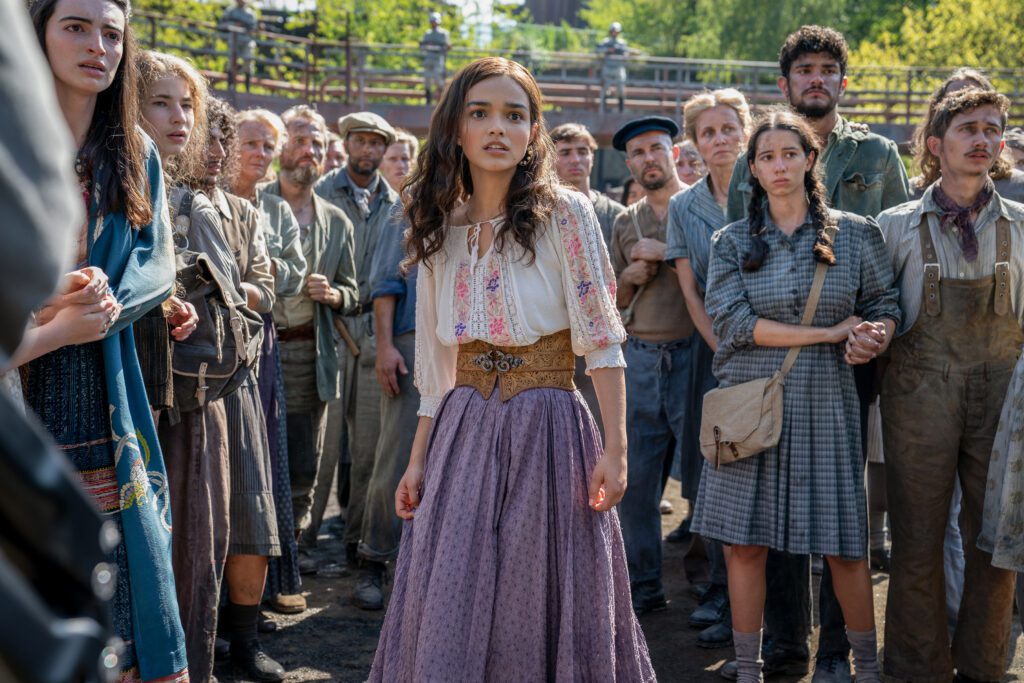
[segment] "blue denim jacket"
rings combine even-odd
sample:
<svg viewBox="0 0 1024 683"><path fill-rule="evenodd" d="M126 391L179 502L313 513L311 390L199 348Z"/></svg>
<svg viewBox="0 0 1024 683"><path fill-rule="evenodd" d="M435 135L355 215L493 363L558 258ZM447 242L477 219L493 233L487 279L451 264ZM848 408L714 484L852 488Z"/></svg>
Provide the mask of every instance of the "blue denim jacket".
<svg viewBox="0 0 1024 683"><path fill-rule="evenodd" d="M396 203L388 220L383 226L373 258L369 281L371 300L383 296L393 296L397 297L393 330L393 337L415 330L416 291L416 276L418 266L412 266L408 273L403 275L400 271L400 265L406 256L403 244L404 233L408 225L403 213L402 203Z"/></svg>

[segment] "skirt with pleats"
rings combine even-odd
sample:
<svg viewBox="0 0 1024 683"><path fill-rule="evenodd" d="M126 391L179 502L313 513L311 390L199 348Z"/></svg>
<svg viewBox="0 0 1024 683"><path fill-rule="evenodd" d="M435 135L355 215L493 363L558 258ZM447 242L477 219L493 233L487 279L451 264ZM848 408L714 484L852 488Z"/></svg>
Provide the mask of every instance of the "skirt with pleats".
<svg viewBox="0 0 1024 683"><path fill-rule="evenodd" d="M579 393L555 389L532 389L502 403L497 389L487 401L474 388L458 387L448 394L436 415L428 449L421 501L414 520L404 525L392 595L369 680L392 683L442 681L650 681L655 679L643 633L634 615L617 512L596 513L588 504L588 481L601 452L598 429Z"/></svg>

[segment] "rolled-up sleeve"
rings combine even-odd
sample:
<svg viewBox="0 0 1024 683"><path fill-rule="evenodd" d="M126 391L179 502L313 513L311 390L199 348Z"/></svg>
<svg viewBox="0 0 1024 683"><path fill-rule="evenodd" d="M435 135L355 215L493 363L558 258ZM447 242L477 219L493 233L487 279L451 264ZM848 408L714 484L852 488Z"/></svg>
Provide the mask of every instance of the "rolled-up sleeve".
<svg viewBox="0 0 1024 683"><path fill-rule="evenodd" d="M684 228L684 221L686 217L686 206L689 201L689 192L682 192L674 196L670 201L668 213L666 249L664 260L673 265L676 259L689 259L689 251Z"/></svg>
<svg viewBox="0 0 1024 683"><path fill-rule="evenodd" d="M406 294L407 283L401 272L401 264L405 254L403 248L403 234L407 224L398 206L383 227L379 242L373 258L369 282L371 299L386 296L402 296Z"/></svg>
<svg viewBox="0 0 1024 683"><path fill-rule="evenodd" d="M719 342L719 351L726 349L736 350L754 346L753 330L758 319L750 303L741 270L741 256L738 246L726 227L717 232L712 239L711 254L705 303L707 311L713 322L713 331Z"/></svg>

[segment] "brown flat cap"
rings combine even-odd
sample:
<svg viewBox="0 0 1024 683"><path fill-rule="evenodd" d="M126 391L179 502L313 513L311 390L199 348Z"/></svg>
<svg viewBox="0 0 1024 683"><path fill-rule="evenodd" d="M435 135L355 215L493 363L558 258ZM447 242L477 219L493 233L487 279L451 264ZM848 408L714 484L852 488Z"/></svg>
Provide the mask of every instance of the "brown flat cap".
<svg viewBox="0 0 1024 683"><path fill-rule="evenodd" d="M339 135L343 139L347 138L348 134L354 132L365 132L378 134L385 138L385 143L390 146L394 141L396 136L394 128L382 117L372 112L364 111L346 115L338 120Z"/></svg>

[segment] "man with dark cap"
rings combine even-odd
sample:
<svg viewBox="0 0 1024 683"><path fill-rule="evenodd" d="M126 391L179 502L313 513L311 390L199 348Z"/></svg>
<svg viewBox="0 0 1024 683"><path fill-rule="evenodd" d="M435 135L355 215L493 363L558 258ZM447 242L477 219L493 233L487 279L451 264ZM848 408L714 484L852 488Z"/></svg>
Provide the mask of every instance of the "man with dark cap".
<svg viewBox="0 0 1024 683"><path fill-rule="evenodd" d="M425 32L419 43L423 58L424 84L427 105L431 104L435 93L438 97L445 86L445 76L446 56L451 47L449 32L440 26L442 15L435 11L429 14L430 29Z"/></svg>
<svg viewBox="0 0 1024 683"><path fill-rule="evenodd" d="M626 41L619 37L623 29L619 22L613 22L609 28L608 37L599 43L596 49L602 60L601 83L602 88L601 97L602 110L605 104L608 88L614 86L618 97L618 109L621 113L624 108L624 97L626 78L626 69L625 65L629 50Z"/></svg>
<svg viewBox="0 0 1024 683"><path fill-rule="evenodd" d="M351 343L345 356L344 385L342 399L351 469L349 484L349 500L344 537L347 561L363 567L353 598L354 603L362 609L377 610L383 608L383 587L385 564L367 559L358 560L357 551L361 537L367 490L374 466L374 457L380 429L380 411L381 389L375 373L376 348L373 324L370 276L373 259L381 235L399 199L398 195L384 180L378 170L387 148L395 139L395 131L387 121L373 112L357 112L341 118L338 123L339 132L349 156L347 165L326 175L316 187L316 192L341 209L354 225L355 262L359 299L355 312L342 318ZM329 496L331 471L318 479L317 496ZM327 487L328 493L322 493L321 483Z"/></svg>
<svg viewBox="0 0 1024 683"><path fill-rule="evenodd" d="M617 301L629 336L625 343L628 453L628 486L619 510L627 558L634 609L639 615L667 607L661 579L662 565L661 523L659 505L663 488L663 473L681 446L686 419L685 386L690 375L690 339L695 330L674 272L664 264L668 210L670 197L684 189L675 170L673 137L680 131L675 121L661 116L648 116L628 122L613 136L613 147L626 153L626 163L635 181L644 187L647 195L630 206L615 222L611 238L610 257L618 281Z"/></svg>

